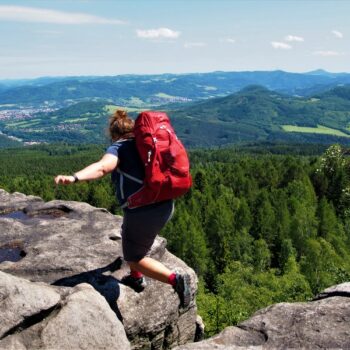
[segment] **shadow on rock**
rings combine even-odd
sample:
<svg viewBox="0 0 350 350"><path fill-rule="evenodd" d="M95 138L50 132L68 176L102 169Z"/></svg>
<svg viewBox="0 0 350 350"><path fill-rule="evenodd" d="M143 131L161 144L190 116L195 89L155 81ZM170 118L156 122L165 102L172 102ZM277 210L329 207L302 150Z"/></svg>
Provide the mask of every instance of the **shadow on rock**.
<svg viewBox="0 0 350 350"><path fill-rule="evenodd" d="M114 311L121 322L123 321L119 310L116 301L119 297L120 293L119 283L117 279L111 275L108 275L108 273L112 273L121 268L122 260L119 256L115 261L111 263L104 267L60 279L52 283L52 285L59 286L73 287L81 283L88 283L105 298L113 311Z"/></svg>

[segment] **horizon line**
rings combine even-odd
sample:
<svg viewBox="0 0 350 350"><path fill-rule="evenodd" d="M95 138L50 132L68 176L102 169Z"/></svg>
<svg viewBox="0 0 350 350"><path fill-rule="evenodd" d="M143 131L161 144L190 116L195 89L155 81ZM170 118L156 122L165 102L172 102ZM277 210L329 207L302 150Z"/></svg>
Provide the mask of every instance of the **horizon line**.
<svg viewBox="0 0 350 350"><path fill-rule="evenodd" d="M1 78L0 76L0 81L4 82L5 81L28 80L32 80L48 78L79 78L86 77L84 78L92 77L90 78L99 77L106 77L129 76L149 76L172 75L180 75L201 74L224 73L233 73L256 72L279 72L295 74L309 74L318 72L326 74L350 74L350 72L343 72L345 71L337 72L332 72L321 68L317 68L309 71L289 71L281 69L267 70L220 70L210 71L192 72L172 73L168 72L160 73L133 73L111 74L104 74L90 75L86 74L78 75L43 75L30 77L16 78Z"/></svg>

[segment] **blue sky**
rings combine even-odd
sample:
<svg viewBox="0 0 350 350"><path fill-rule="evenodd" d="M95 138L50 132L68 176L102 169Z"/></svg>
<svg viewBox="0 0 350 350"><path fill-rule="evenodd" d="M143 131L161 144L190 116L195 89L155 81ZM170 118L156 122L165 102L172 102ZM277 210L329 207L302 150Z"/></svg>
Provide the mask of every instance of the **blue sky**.
<svg viewBox="0 0 350 350"><path fill-rule="evenodd" d="M280 69L293 72L305 72L320 68L333 72L350 72L350 20L350 0L276 0L272 1L258 0L118 0L50 0L32 1L0 0L0 79L13 78L29 78L43 76L137 74L203 72L217 71L270 70Z"/></svg>

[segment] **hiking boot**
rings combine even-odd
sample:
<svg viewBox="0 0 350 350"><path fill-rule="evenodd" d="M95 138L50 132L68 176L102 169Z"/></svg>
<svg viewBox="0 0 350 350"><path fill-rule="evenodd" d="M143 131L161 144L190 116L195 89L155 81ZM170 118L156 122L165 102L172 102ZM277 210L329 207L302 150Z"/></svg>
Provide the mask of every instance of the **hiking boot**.
<svg viewBox="0 0 350 350"><path fill-rule="evenodd" d="M122 283L127 286L128 286L138 293L142 292L147 285L146 281L144 277L144 276L136 278L128 274L121 279L121 283Z"/></svg>
<svg viewBox="0 0 350 350"><path fill-rule="evenodd" d="M189 274L180 274L176 273L176 283L174 287L173 287L179 296L180 300L180 306L186 308L184 307L188 307L191 301L191 293L190 282L190 278Z"/></svg>

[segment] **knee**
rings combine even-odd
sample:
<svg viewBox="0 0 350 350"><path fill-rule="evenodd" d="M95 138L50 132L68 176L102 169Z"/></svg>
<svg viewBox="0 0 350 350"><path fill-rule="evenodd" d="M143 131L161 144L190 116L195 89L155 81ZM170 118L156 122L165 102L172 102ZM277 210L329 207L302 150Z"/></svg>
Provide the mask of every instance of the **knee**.
<svg viewBox="0 0 350 350"><path fill-rule="evenodd" d="M128 265L132 268L136 268L135 269L139 266L139 261L127 261Z"/></svg>

